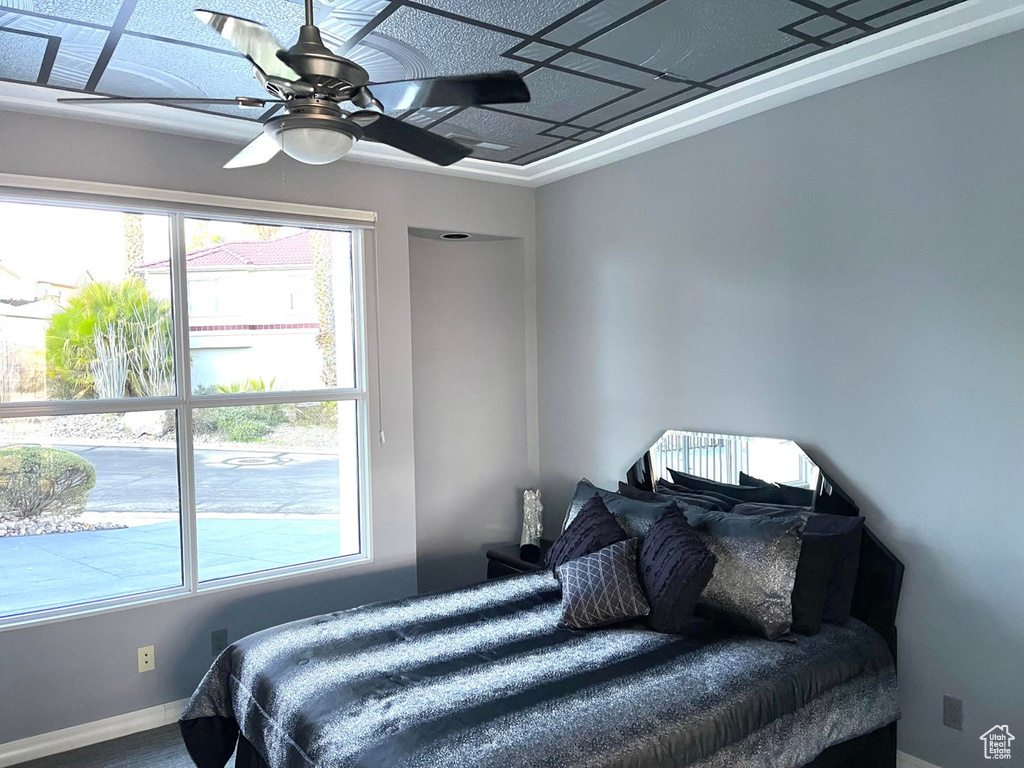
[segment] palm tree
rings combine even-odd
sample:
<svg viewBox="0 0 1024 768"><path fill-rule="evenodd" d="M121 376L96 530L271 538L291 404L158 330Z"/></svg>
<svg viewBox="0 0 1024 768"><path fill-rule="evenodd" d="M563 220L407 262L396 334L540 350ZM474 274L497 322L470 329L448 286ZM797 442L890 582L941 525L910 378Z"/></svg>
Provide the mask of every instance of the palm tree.
<svg viewBox="0 0 1024 768"><path fill-rule="evenodd" d="M125 245L126 267L126 277L134 277L137 273L137 268L143 263L144 255L144 241L143 218L140 214L122 213L122 220Z"/></svg>
<svg viewBox="0 0 1024 768"><path fill-rule="evenodd" d="M154 299L140 278L130 278L120 283L88 282L68 301L67 307L51 317L46 337L47 376L53 383L55 396L62 399L102 396L112 397L168 394L172 373L170 307L168 302ZM98 380L105 382L98 388Z"/></svg>

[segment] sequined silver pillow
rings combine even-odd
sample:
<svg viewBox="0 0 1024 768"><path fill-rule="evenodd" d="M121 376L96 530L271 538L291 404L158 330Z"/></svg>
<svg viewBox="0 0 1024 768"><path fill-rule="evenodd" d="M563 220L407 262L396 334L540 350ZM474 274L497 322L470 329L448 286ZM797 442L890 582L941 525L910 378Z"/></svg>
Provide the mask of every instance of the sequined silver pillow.
<svg viewBox="0 0 1024 768"><path fill-rule="evenodd" d="M788 632L793 624L791 599L801 550L802 532L805 524L802 519L754 517L723 512L712 512L688 509L686 514L691 525L695 527L717 560L713 575L701 597L700 604L737 629L774 639Z"/></svg>
<svg viewBox="0 0 1024 768"><path fill-rule="evenodd" d="M559 626L564 628L585 629L608 625L648 615L650 609L639 581L636 564L637 539L627 539L610 545L596 552L562 564L557 569L558 578L562 586L562 616Z"/></svg>

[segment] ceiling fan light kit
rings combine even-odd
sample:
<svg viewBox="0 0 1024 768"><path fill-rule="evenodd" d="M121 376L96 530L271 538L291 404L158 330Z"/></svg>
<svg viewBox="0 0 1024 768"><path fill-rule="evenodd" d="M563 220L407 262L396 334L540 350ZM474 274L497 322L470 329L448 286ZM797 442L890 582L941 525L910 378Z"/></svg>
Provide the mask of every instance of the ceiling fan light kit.
<svg viewBox="0 0 1024 768"><path fill-rule="evenodd" d="M343 114L340 108L331 102L312 99L282 114L270 118L264 124L263 131L272 137L278 146L286 155L306 164L319 165L328 164L342 158L364 134L359 125Z"/></svg>
<svg viewBox="0 0 1024 768"><path fill-rule="evenodd" d="M281 151L296 161L312 165L330 164L346 155L357 141L367 140L386 144L438 165L450 165L471 154L470 147L430 131L388 116L385 111L406 111L426 107L468 107L476 105L529 102L531 96L521 75L511 71L485 74L372 83L365 68L325 47L319 30L313 23L313 0L305 0L306 23L300 27L297 42L286 50L266 27L258 22L212 11L195 10L196 17L226 39L251 62L254 76L272 98L239 97L227 99L105 97L58 99L62 102L88 103L231 104L241 107L263 107L272 103L283 104L283 112L266 118L261 134L224 165L226 169L264 164ZM355 108L352 112L341 106L350 104Z"/></svg>

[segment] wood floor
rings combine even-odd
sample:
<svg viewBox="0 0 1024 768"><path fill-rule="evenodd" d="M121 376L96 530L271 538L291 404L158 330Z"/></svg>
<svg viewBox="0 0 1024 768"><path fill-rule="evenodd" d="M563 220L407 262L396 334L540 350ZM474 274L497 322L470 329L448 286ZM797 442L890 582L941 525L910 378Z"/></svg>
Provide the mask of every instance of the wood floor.
<svg viewBox="0 0 1024 768"><path fill-rule="evenodd" d="M20 764L15 768L195 768L181 741L179 727L175 724L54 756ZM233 758L227 768L234 766Z"/></svg>

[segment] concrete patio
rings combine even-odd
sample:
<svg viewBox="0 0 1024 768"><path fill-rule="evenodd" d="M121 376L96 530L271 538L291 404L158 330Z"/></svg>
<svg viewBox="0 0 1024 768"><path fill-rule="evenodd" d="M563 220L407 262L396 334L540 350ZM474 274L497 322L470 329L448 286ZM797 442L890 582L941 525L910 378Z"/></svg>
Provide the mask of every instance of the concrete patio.
<svg viewBox="0 0 1024 768"><path fill-rule="evenodd" d="M173 587L182 584L178 522L165 522L122 529L20 537L0 538L0 616ZM198 520L199 577L201 581L340 556L341 525L337 514L300 518L257 518L241 516Z"/></svg>

